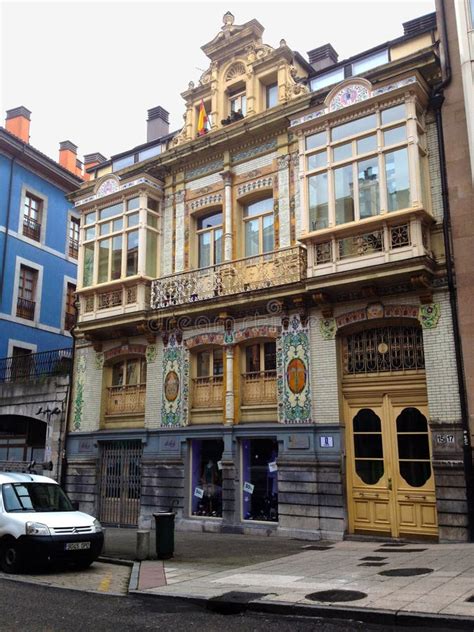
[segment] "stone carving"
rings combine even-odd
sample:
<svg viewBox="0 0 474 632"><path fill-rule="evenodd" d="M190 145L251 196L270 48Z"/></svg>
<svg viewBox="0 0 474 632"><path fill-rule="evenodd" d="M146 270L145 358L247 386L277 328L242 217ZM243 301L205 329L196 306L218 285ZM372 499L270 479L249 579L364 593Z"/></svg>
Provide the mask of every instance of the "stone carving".
<svg viewBox="0 0 474 632"><path fill-rule="evenodd" d="M268 178L263 178L249 182L239 186L237 191L239 196L243 195L252 191L258 190L258 189L271 187L273 184L273 177L266 177Z"/></svg>
<svg viewBox="0 0 474 632"><path fill-rule="evenodd" d="M225 76L225 81L230 81L244 74L246 70L244 64L241 62L236 62L230 67Z"/></svg>
<svg viewBox="0 0 474 632"><path fill-rule="evenodd" d="M371 87L370 83L365 81L361 82L354 82L344 86L338 90L328 98L328 105L329 111L333 111L341 109L368 99L370 97Z"/></svg>
<svg viewBox="0 0 474 632"><path fill-rule="evenodd" d="M115 177L111 177L104 180L96 191L96 195L99 197L111 194L119 190L119 185L117 180Z"/></svg>
<svg viewBox="0 0 474 632"><path fill-rule="evenodd" d="M285 154L277 157L278 168L279 170L286 169L288 166L290 162L290 156L289 154Z"/></svg>
<svg viewBox="0 0 474 632"><path fill-rule="evenodd" d="M95 366L97 370L102 370L104 363L105 357L103 352L99 352L95 354Z"/></svg>
<svg viewBox="0 0 474 632"><path fill-rule="evenodd" d="M149 364L155 362L157 355L157 346L153 344L152 345L148 345L146 351L146 362Z"/></svg>
<svg viewBox="0 0 474 632"><path fill-rule="evenodd" d="M441 313L441 308L439 303L430 303L432 304L421 305L419 308L419 319L423 329L433 329L437 327Z"/></svg>
<svg viewBox="0 0 474 632"><path fill-rule="evenodd" d="M189 204L190 209L194 211L195 210L207 205L216 204L222 203L222 194L214 194L216 195L211 195L200 198L195 200Z"/></svg>

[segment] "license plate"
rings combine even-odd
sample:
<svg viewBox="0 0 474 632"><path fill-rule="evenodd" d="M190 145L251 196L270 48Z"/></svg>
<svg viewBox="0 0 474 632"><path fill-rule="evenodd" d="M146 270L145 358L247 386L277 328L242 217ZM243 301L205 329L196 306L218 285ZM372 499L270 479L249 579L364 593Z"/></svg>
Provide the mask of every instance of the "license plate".
<svg viewBox="0 0 474 632"><path fill-rule="evenodd" d="M90 549L92 543L88 542L76 542L74 543L66 543L65 546L65 550L79 550Z"/></svg>

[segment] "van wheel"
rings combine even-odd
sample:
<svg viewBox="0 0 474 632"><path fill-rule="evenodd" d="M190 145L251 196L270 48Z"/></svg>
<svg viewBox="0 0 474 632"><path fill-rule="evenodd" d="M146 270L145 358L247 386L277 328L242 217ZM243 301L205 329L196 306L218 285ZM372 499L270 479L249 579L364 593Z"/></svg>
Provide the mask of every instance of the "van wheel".
<svg viewBox="0 0 474 632"><path fill-rule="evenodd" d="M18 545L15 541L11 540L0 544L0 567L4 573L16 573L20 571L22 566L22 560Z"/></svg>

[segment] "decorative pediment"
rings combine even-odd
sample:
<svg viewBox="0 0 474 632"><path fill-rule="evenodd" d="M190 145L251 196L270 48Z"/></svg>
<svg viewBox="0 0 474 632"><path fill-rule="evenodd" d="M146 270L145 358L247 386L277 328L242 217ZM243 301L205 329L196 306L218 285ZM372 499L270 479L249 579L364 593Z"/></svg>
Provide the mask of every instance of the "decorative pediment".
<svg viewBox="0 0 474 632"><path fill-rule="evenodd" d="M368 99L371 95L372 90L372 86L370 82L364 79L359 79L355 80L351 80L346 83L340 84L333 89L328 95L325 101L329 111L333 111L341 109Z"/></svg>
<svg viewBox="0 0 474 632"><path fill-rule="evenodd" d="M95 192L98 197L100 197L114 193L119 190L119 183L118 179L114 176L110 176L103 180L99 185Z"/></svg>
<svg viewBox="0 0 474 632"><path fill-rule="evenodd" d="M204 53L212 60L220 58L231 48L236 44L240 47L252 43L261 44L261 39L264 29L262 25L255 19L248 22L242 25L235 25L235 18L232 13L228 12L223 16L223 25L220 31L213 40L201 47Z"/></svg>
<svg viewBox="0 0 474 632"><path fill-rule="evenodd" d="M241 76L245 74L246 70L245 65L241 62L233 63L226 73L225 78L226 81L230 81Z"/></svg>

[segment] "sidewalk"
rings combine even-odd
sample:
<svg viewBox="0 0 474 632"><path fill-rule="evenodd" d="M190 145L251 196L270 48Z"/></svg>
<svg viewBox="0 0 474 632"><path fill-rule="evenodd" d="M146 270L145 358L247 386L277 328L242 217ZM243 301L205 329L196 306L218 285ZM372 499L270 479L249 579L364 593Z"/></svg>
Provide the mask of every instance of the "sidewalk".
<svg viewBox="0 0 474 632"><path fill-rule="evenodd" d="M215 534L176 533L176 557L166 562L150 561L142 562L136 591L141 594L206 601L206 606L223 611L232 607L270 612L316 616L334 616L387 623L417 621L432 622L432 627L449 624L449 629L474 629L474 544L408 544L347 541L336 543L309 543L287 539ZM330 591L314 600L308 596L321 591ZM351 595L345 591L355 591L360 594ZM349 596L358 598L349 602Z"/></svg>

